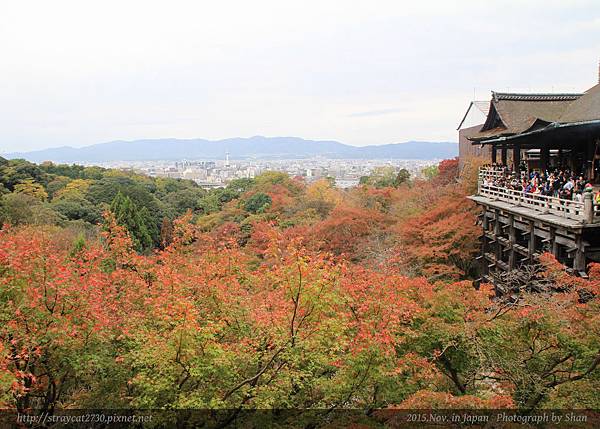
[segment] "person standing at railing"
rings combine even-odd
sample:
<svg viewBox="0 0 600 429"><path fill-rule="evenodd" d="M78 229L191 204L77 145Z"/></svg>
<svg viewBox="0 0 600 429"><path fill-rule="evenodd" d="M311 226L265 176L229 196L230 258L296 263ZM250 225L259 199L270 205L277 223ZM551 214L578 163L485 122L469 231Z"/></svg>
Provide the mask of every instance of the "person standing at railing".
<svg viewBox="0 0 600 429"><path fill-rule="evenodd" d="M552 184L552 194L554 197L558 197L560 189L561 189L562 185L562 184L559 173L555 175L553 174L550 179Z"/></svg>
<svg viewBox="0 0 600 429"><path fill-rule="evenodd" d="M501 170L497 168L489 169L484 168L480 170L480 178L483 186L501 188L503 188L508 191L521 192L525 195L529 195L534 199L543 199L546 197L553 197L558 198L566 204L570 200L580 203L583 202L587 193L591 193L593 202L600 206L600 192L594 196L592 186L582 175L576 176L572 175L570 170L566 169L562 170L556 169L542 173L535 171L510 172L505 168Z"/></svg>
<svg viewBox="0 0 600 429"><path fill-rule="evenodd" d="M596 205L600 205L600 191L598 192L597 192L594 198L594 201Z"/></svg>
<svg viewBox="0 0 600 429"><path fill-rule="evenodd" d="M567 181L563 187L564 190L571 191L575 186L575 181L572 179L571 178L568 182Z"/></svg>

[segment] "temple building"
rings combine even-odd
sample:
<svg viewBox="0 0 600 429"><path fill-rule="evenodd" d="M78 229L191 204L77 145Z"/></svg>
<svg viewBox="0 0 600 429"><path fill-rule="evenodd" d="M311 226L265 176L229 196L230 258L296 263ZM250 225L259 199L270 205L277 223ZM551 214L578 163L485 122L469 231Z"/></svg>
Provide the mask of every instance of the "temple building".
<svg viewBox="0 0 600 429"><path fill-rule="evenodd" d="M551 252L572 274L586 276L587 262L600 260L600 209L595 202L600 183L600 83L582 93L515 93L493 92L483 124L464 128L459 126L463 138L488 157L489 166L480 168L478 194L468 197L482 207L480 219L483 230L481 238L481 281L498 284L499 274L533 262L544 252ZM577 178L572 183L586 183L584 191L573 192L572 185L565 185L567 197L563 194L563 185L553 193L536 182L549 181L559 175ZM521 185L532 178L532 187Z"/></svg>

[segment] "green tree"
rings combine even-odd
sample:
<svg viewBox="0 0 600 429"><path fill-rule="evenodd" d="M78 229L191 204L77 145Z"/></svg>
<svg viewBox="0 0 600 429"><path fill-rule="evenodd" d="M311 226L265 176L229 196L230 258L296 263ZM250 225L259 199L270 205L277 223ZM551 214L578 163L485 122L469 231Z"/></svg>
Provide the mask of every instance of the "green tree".
<svg viewBox="0 0 600 429"><path fill-rule="evenodd" d="M232 189L226 188L212 190L199 200L198 205L199 210L204 214L208 214L216 212L222 209L223 205L235 199L239 198L240 193Z"/></svg>
<svg viewBox="0 0 600 429"><path fill-rule="evenodd" d="M136 205L129 197L124 195L120 192L118 192L111 204L111 210L118 224L125 227L129 232L133 241L135 248L140 252L150 249L153 245L153 241L148 229L145 218L147 217L147 208L138 209Z"/></svg>
<svg viewBox="0 0 600 429"><path fill-rule="evenodd" d="M63 219L61 215L52 209L49 204L41 202L38 198L32 196L24 193L10 193L2 196L0 200L0 224L5 222L13 225L32 224L45 224L50 225L59 224Z"/></svg>
<svg viewBox="0 0 600 429"><path fill-rule="evenodd" d="M50 199L53 199L57 193L65 188L72 180L72 179L66 176L57 176L48 182L50 183L46 186L46 190L48 194Z"/></svg>
<svg viewBox="0 0 600 429"><path fill-rule="evenodd" d="M75 257L81 253L87 246L86 241L84 236L81 232L75 240L72 248L70 254L71 257Z"/></svg>
<svg viewBox="0 0 600 429"><path fill-rule="evenodd" d="M378 188L393 187L397 187L404 183L408 183L410 180L410 175L409 171L405 169L400 169L397 173L395 168L391 166L376 167L369 176L362 176L359 180L359 184L364 185L369 185Z"/></svg>
<svg viewBox="0 0 600 429"><path fill-rule="evenodd" d="M108 205L113 201L119 192L130 198L137 208L146 207L146 215L145 222L147 230L155 246L160 243L160 227L162 220L165 215L164 210L164 205L153 193L157 190L155 185L148 181L149 178L142 179L136 175L131 177L115 174L92 183L86 193L84 197L93 204L100 206L104 203Z"/></svg>
<svg viewBox="0 0 600 429"><path fill-rule="evenodd" d="M261 213L268 209L272 202L272 200L270 196L264 193L255 193L244 202L244 209L249 212L254 214Z"/></svg>
<svg viewBox="0 0 600 429"><path fill-rule="evenodd" d="M421 174L428 180L430 180L434 178L439 174L439 170L437 165L433 165L426 167L421 170Z"/></svg>
<svg viewBox="0 0 600 429"><path fill-rule="evenodd" d="M80 219L92 224L96 224L100 222L102 218L101 209L82 197L71 196L69 197L62 197L59 199L54 199L51 204L51 207L57 212L69 220L76 220Z"/></svg>
<svg viewBox="0 0 600 429"><path fill-rule="evenodd" d="M6 163L0 165L0 183L1 181L8 190L13 191L16 185L25 180L31 179L35 182L44 186L48 183L48 175L36 165L21 159L11 160Z"/></svg>
<svg viewBox="0 0 600 429"><path fill-rule="evenodd" d="M200 209L200 200L206 195L206 191L200 188L187 188L185 189L181 189L167 194L162 200L167 205L167 209L172 212L176 216L180 216L184 214L189 210L196 211Z"/></svg>
<svg viewBox="0 0 600 429"><path fill-rule="evenodd" d="M42 185L36 182L33 178L28 178L20 181L14 187L14 192L16 193L29 195L40 200L40 201L44 201L48 198L48 194Z"/></svg>
<svg viewBox="0 0 600 429"><path fill-rule="evenodd" d="M403 168L404 169L400 169L400 170L396 176L394 184L395 188L396 187L400 186L401 184L409 182L410 178L410 172L407 170Z"/></svg>
<svg viewBox="0 0 600 429"><path fill-rule="evenodd" d="M238 193L242 193L246 192L252 188L255 184L255 180L250 178L242 178L236 179L231 181L227 186L227 188L234 191Z"/></svg>

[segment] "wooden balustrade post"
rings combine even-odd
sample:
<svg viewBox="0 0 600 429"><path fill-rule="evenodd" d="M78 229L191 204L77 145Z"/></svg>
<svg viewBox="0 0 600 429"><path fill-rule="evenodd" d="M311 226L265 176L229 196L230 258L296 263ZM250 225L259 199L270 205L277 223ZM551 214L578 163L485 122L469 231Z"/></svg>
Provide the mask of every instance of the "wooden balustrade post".
<svg viewBox="0 0 600 429"><path fill-rule="evenodd" d="M584 222L587 223L593 223L594 219L594 206L591 192L585 192L584 195Z"/></svg>
<svg viewBox="0 0 600 429"><path fill-rule="evenodd" d="M545 199L543 213L546 214L550 212L549 204L549 200L547 199Z"/></svg>

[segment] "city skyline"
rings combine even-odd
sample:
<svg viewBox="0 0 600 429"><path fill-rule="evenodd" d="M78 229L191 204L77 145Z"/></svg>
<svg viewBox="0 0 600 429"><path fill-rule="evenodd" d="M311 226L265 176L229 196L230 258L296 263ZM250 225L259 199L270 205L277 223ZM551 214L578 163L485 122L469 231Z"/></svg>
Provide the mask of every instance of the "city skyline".
<svg viewBox="0 0 600 429"><path fill-rule="evenodd" d="M131 171L149 176L176 179L185 179L194 181L202 188L208 189L224 187L234 179L252 179L267 171L274 171L286 173L292 178L300 177L308 183L328 178L332 179L335 187L342 188L350 188L358 185L362 177L369 176L379 169L392 169L396 173L404 168L412 177L423 178L423 168L437 165L442 159L428 160L406 159L385 160L381 159L329 159L319 158L297 159L263 160L229 160L226 156L224 159L208 161L190 160L119 161L90 163L83 163L87 166L97 166L125 171Z"/></svg>

